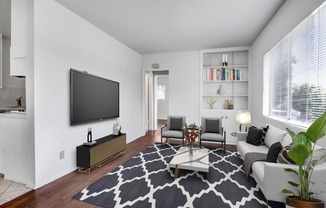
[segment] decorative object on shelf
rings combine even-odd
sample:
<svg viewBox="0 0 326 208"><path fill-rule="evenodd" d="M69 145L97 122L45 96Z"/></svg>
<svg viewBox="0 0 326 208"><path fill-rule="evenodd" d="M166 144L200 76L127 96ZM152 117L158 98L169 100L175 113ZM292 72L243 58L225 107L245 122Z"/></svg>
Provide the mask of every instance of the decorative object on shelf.
<svg viewBox="0 0 326 208"><path fill-rule="evenodd" d="M321 163L325 163L326 159L326 155L324 151L318 157L314 154L316 142L322 138L326 135L326 113L325 113L312 123L309 127L306 132L300 132L296 135L294 132L287 128L286 129L289 134L292 138L292 142L291 147L288 153L289 158L295 162L298 166L298 171L291 168L285 168L285 171L295 175L299 179L296 181L288 181L288 185L289 184L294 187L297 192L293 191L289 189L283 189L282 193L288 194L292 194L292 196L287 196L286 200L286 204L293 207L293 206L298 207L297 205L301 203L300 207L320 207L324 207L324 202L313 198L316 193L322 192L326 190L314 191L312 190L314 183L322 183L325 181L311 181L311 177L316 165Z"/></svg>
<svg viewBox="0 0 326 208"><path fill-rule="evenodd" d="M186 122L185 124L185 137L187 141L187 144L189 148L189 155L192 156L193 154L193 144L198 136L199 136L199 129L196 125L195 123L188 126Z"/></svg>
<svg viewBox="0 0 326 208"><path fill-rule="evenodd" d="M96 144L97 142L92 140L92 129L90 128L88 128L87 137L87 142L83 143L84 146L91 146Z"/></svg>
<svg viewBox="0 0 326 208"><path fill-rule="evenodd" d="M122 128L119 123L119 120L117 119L115 124L113 124L113 135L120 135L121 133L121 128Z"/></svg>
<svg viewBox="0 0 326 208"><path fill-rule="evenodd" d="M239 129L240 132L242 132L242 126L244 125L245 127L244 132L247 132L248 128L247 129L247 124L250 124L251 122L251 113L247 111L243 112L244 111L239 111L238 113L237 111L236 118L236 122L240 124Z"/></svg>
<svg viewBox="0 0 326 208"><path fill-rule="evenodd" d="M217 103L217 98L209 98L211 99L207 100L207 103L212 110L216 101Z"/></svg>
<svg viewBox="0 0 326 208"><path fill-rule="evenodd" d="M230 109L229 110L234 108L234 105L232 100L225 100L224 104L224 108L226 109Z"/></svg>
<svg viewBox="0 0 326 208"><path fill-rule="evenodd" d="M87 142L90 143L92 142L92 129L90 128L88 128L87 138Z"/></svg>
<svg viewBox="0 0 326 208"><path fill-rule="evenodd" d="M22 96L20 96L17 100L16 98L17 106L17 107L21 107L22 105Z"/></svg>
<svg viewBox="0 0 326 208"><path fill-rule="evenodd" d="M224 95L225 93L225 91L222 85L221 84L218 90L218 94L220 95Z"/></svg>
<svg viewBox="0 0 326 208"><path fill-rule="evenodd" d="M227 58L227 54L223 54L223 57L222 60L223 58L222 62L222 66L228 66Z"/></svg>

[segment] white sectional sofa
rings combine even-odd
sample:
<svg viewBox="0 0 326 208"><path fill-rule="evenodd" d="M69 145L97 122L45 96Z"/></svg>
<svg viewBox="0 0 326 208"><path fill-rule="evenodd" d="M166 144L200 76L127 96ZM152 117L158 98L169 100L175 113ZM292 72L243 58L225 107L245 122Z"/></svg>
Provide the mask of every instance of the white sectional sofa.
<svg viewBox="0 0 326 208"><path fill-rule="evenodd" d="M294 188L292 186L288 185L287 181L297 181L296 177L292 174L284 171L284 168L289 168L298 169L296 164L290 164L274 163L263 161L255 161L252 166L252 175L255 180L259 186L265 197L269 201L285 202L285 195L281 193L281 190L285 188L292 189ZM286 131L271 125L270 124L264 140L264 144L257 146L250 144L246 142L248 132L237 132L237 148L240 155L244 160L246 154L250 152L268 153L269 148L272 144L276 142L280 142L283 147L291 144L292 139ZM314 172L312 176L312 181L325 182L325 183L318 183L314 185L314 190L326 191L326 162L316 166ZM314 197L322 200L326 203L326 193L320 193ZM322 149L320 146L315 149Z"/></svg>

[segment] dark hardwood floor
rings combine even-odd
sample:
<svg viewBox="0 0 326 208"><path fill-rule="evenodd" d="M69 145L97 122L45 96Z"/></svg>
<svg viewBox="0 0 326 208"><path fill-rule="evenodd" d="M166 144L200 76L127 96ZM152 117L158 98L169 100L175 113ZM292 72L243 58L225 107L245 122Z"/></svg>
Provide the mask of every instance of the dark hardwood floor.
<svg viewBox="0 0 326 208"><path fill-rule="evenodd" d="M158 131L150 131L144 136L139 138L128 144L124 154L110 162L99 168L93 168L89 174L77 172L77 170L70 173L36 190L27 193L1 206L1 208L12 207L18 208L33 207L44 208L61 207L67 207L71 208L74 207L83 208L98 207L93 205L72 199L74 195L106 174L127 161L132 157L145 149L150 145L156 142L160 142L160 127L164 122L164 120L158 120ZM203 145L208 148L213 148L220 147L220 144L216 144L204 143ZM236 150L236 145L227 145L227 149L234 151ZM181 142L172 140L171 142Z"/></svg>

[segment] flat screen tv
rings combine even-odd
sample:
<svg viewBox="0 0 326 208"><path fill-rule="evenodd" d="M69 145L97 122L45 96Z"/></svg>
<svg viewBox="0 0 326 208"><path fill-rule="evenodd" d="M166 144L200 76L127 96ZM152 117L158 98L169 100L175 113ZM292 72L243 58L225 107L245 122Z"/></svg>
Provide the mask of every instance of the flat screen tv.
<svg viewBox="0 0 326 208"><path fill-rule="evenodd" d="M89 73L72 69L70 69L70 124L73 125L90 122L119 117L119 83L108 79L89 74Z"/></svg>

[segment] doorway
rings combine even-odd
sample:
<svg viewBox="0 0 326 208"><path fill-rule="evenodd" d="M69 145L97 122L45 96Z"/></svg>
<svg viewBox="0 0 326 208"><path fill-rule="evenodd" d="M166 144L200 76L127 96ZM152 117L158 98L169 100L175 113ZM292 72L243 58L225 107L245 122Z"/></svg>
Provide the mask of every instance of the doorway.
<svg viewBox="0 0 326 208"><path fill-rule="evenodd" d="M166 120L169 110L169 70L152 70L148 71L145 71L144 83L145 89L144 103L145 133L149 130L155 130L159 127L157 126L158 120Z"/></svg>

